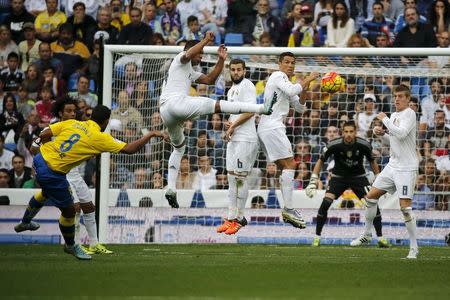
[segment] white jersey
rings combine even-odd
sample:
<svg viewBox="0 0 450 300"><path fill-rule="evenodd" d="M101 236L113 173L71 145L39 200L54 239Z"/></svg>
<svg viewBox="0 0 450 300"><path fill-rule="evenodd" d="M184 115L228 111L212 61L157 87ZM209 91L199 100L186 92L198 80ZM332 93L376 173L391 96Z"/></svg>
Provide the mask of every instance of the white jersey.
<svg viewBox="0 0 450 300"><path fill-rule="evenodd" d="M407 171L417 170L418 166L418 159L416 151L416 130L417 132L416 113L409 107L399 112L394 112L390 118L384 118L383 123L389 131L390 147L390 159L388 165L396 170Z"/></svg>
<svg viewBox="0 0 450 300"><path fill-rule="evenodd" d="M190 61L185 64L181 64L181 57L185 54L185 50L176 56L173 60L169 68L168 76L163 86L162 91L160 98L160 104L164 103L168 99L174 97L183 97L188 96L191 83L196 81L203 74L194 70Z"/></svg>
<svg viewBox="0 0 450 300"><path fill-rule="evenodd" d="M273 111L271 115L262 115L258 127L258 132L270 130L277 128L286 128L283 122L285 117L288 114L291 103L293 105L296 111L301 112L304 108L299 102L298 94L302 93L302 88L300 84L293 84L284 72L276 71L269 78L265 87L264 95L265 101L269 101L273 97L275 92L277 95L277 101L273 107Z"/></svg>
<svg viewBox="0 0 450 300"><path fill-rule="evenodd" d="M256 104L256 89L253 83L249 79L244 78L239 84L233 84L227 94L228 101L233 102L243 102L247 103ZM231 138L232 142L236 141L257 142L258 140L255 124L255 118L254 116L236 128ZM236 121L240 115L238 114L231 114L229 120L232 122Z"/></svg>

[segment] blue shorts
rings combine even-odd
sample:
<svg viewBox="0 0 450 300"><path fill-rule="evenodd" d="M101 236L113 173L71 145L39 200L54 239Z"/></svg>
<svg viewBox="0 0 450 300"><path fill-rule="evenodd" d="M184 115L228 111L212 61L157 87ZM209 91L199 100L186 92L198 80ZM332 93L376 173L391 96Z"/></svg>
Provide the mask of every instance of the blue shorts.
<svg viewBox="0 0 450 300"><path fill-rule="evenodd" d="M62 173L56 172L49 168L47 164L40 153L34 157L33 162L33 166L35 170L36 174L36 179L41 187L42 191L44 197L53 202L54 206L61 208L67 207L73 205L73 197L70 188L70 186L66 178L66 175Z"/></svg>

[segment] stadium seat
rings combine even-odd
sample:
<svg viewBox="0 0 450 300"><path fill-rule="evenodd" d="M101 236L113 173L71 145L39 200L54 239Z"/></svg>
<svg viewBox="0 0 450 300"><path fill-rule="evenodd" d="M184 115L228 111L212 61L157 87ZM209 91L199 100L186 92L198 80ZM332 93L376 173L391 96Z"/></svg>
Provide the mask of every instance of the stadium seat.
<svg viewBox="0 0 450 300"><path fill-rule="evenodd" d="M269 192L268 197L266 203L266 207L269 208L280 208L280 205L278 199L276 195L276 191L275 189L271 189Z"/></svg>
<svg viewBox="0 0 450 300"><path fill-rule="evenodd" d="M239 33L228 33L225 35L225 39L224 44L227 46L242 46L244 43L243 34Z"/></svg>
<svg viewBox="0 0 450 300"><path fill-rule="evenodd" d="M199 190L194 193L190 207L193 208L204 208L206 207L205 203L204 198L200 190Z"/></svg>
<svg viewBox="0 0 450 300"><path fill-rule="evenodd" d="M217 45L217 46L221 44L222 44L222 37L220 33L218 33L215 37L215 45Z"/></svg>

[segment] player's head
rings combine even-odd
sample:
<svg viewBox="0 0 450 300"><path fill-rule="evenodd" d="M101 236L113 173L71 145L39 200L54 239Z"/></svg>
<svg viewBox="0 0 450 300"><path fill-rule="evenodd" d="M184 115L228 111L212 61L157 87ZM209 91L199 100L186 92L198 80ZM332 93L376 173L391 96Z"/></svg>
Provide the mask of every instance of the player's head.
<svg viewBox="0 0 450 300"><path fill-rule="evenodd" d="M409 106L410 97L411 93L409 88L407 86L403 85L398 85L394 90L395 107L397 112L401 111L405 109Z"/></svg>
<svg viewBox="0 0 450 300"><path fill-rule="evenodd" d="M291 52L284 52L280 54L278 62L280 71L285 73L288 77L290 77L294 74L295 66L295 57L293 53Z"/></svg>
<svg viewBox="0 0 450 300"><path fill-rule="evenodd" d="M53 116L58 118L62 121L65 121L71 119L75 119L77 114L76 115L77 109L77 101L74 99L68 96L67 96L62 99L55 102L54 103L52 107L52 112Z"/></svg>
<svg viewBox="0 0 450 300"><path fill-rule="evenodd" d="M91 120L97 123L100 127L102 132L105 130L109 122L111 111L109 108L103 105L98 105L93 109L92 113Z"/></svg>
<svg viewBox="0 0 450 300"><path fill-rule="evenodd" d="M356 123L355 125L354 121L347 121L343 124L343 128L342 135L345 143L350 144L354 143L354 142L356 138Z"/></svg>
<svg viewBox="0 0 450 300"><path fill-rule="evenodd" d="M245 76L246 70L245 62L243 60L239 59L232 59L230 62L229 67L230 71L231 79L233 83L238 84L243 80Z"/></svg>
<svg viewBox="0 0 450 300"><path fill-rule="evenodd" d="M193 57L191 59L191 64L193 65L197 65L201 62L203 54L203 49L202 51ZM184 51L188 51L189 49L193 47L200 42L197 40L188 40L185 45L184 47Z"/></svg>

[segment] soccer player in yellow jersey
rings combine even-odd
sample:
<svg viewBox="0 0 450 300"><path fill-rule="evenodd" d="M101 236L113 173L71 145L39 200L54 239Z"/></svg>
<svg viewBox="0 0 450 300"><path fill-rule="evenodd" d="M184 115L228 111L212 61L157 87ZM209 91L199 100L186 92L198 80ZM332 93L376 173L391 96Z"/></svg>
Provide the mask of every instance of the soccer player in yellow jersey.
<svg viewBox="0 0 450 300"><path fill-rule="evenodd" d="M92 112L91 120L83 122L75 120L68 120L50 125L48 129L43 131L40 135L41 142L40 153L35 156L33 162L37 180L42 190L34 195L31 199L20 224L15 227L17 232L28 230L37 230L40 226L30 220L36 215L47 199L51 199L55 206L61 210L61 215L59 221L59 227L65 241L64 251L79 259L88 260L92 257L85 253L74 241L75 225L74 227L75 210L73 199L66 176L69 171L91 157L104 152L133 154L140 150L153 137L163 137L163 133L156 131L149 132L139 139L127 144L115 139L109 134L103 132L106 128L110 118L111 110L105 106L99 104Z"/></svg>

